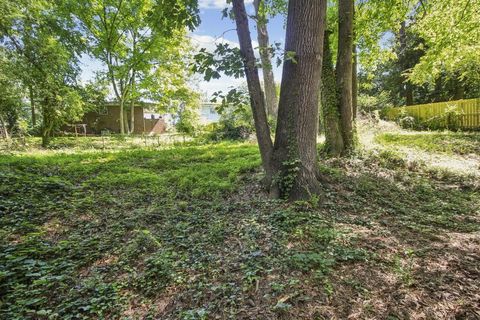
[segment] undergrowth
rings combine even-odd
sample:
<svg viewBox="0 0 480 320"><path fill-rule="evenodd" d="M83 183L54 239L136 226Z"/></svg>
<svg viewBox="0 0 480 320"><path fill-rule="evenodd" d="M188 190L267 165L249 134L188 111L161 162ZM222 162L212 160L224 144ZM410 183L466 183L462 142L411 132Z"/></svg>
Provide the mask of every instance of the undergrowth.
<svg viewBox="0 0 480 320"><path fill-rule="evenodd" d="M426 252L425 243L447 232L467 233L478 231L478 190L467 186L451 188L459 182L448 175L434 175L421 165L412 168L399 153L390 150L360 153L349 159L334 159L322 162L323 192L307 201L290 204L268 199L258 186L260 159L256 144L222 143L211 145L183 146L160 149L123 147L105 152L90 149L60 150L22 153L0 157L0 316L6 319L234 319L297 319L328 318L328 313L321 313L318 306L330 304L346 286L362 295L374 290L359 278L337 280L339 268L374 270L385 268L405 287L423 284L414 267L415 259ZM410 249L408 257L399 247L389 256L382 253L383 248L366 244L359 227L376 232L380 225L382 235L407 242ZM342 306L336 308L342 319L348 315Z"/></svg>

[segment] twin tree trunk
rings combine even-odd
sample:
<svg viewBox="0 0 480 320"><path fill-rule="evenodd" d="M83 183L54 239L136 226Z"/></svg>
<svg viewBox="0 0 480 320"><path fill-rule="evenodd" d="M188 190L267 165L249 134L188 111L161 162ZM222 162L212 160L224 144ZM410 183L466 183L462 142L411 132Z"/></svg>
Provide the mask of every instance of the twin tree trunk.
<svg viewBox="0 0 480 320"><path fill-rule="evenodd" d="M337 61L335 70L333 70L333 66L329 43L327 34L325 42L324 53L323 81L321 89L322 97L321 101L326 142L326 149L328 153L334 156L344 155L350 153L355 147L355 132L354 121L356 117L357 109L356 49L353 43L354 0L339 0L338 7L339 28Z"/></svg>
<svg viewBox="0 0 480 320"><path fill-rule="evenodd" d="M244 67L248 88L256 132L257 139L259 146L262 162L266 175L266 181L267 186L271 184L273 175L271 160L273 145L270 133L266 111L265 97L262 91L256 60L252 44L247 15L245 7L244 0L233 0L233 10L235 17L236 24L242 58L244 59Z"/></svg>
<svg viewBox="0 0 480 320"><path fill-rule="evenodd" d="M353 151L355 143L355 133L353 123L353 74L353 59L352 55L353 49L353 30L354 8L354 0L339 0L338 4L339 32L338 54L336 68L336 83L339 94L340 112L345 153Z"/></svg>
<svg viewBox="0 0 480 320"><path fill-rule="evenodd" d="M265 111L265 101L262 93L248 26L248 20L243 0L233 0L233 5L242 56L244 60L246 74L261 156L268 180L274 179L271 188L272 196L292 199L304 199L320 191L320 184L318 178L318 171L316 142L318 126L318 102L322 63L324 30L326 23L326 0L289 0L288 11L285 51L294 53L294 58L284 61L275 143L272 150L272 145Z"/></svg>
<svg viewBox="0 0 480 320"><path fill-rule="evenodd" d="M266 106L268 115L276 118L278 110L278 102L272 64L272 56L270 50L270 46L267 25L267 20L264 7L265 5L264 0L254 0L253 4L255 8L257 27L257 36L259 44L259 48L263 74Z"/></svg>
<svg viewBox="0 0 480 320"><path fill-rule="evenodd" d="M332 54L330 48L329 36L331 32L328 30L325 31L323 64L322 70L321 93L321 106L326 145L325 148L330 155L339 156L344 152L344 146L340 114L339 95L336 86L336 77L333 65Z"/></svg>

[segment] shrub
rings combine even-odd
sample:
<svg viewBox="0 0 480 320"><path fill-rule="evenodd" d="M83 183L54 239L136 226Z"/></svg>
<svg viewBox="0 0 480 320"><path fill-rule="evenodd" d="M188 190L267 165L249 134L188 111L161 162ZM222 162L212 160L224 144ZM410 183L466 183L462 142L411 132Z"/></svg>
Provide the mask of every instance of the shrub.
<svg viewBox="0 0 480 320"><path fill-rule="evenodd" d="M449 105L446 109L445 112L440 115L432 117L428 119L424 122L425 127L432 130L444 129L453 130L458 130L461 124L460 117L462 114L462 112L458 110L457 106L453 105Z"/></svg>
<svg viewBox="0 0 480 320"><path fill-rule="evenodd" d="M230 140L241 141L247 140L254 131L254 127L252 119L251 111L247 106L242 105L238 106L233 106L225 108L222 111L219 123L215 124L212 129L207 135L207 140L212 141Z"/></svg>
<svg viewBox="0 0 480 320"><path fill-rule="evenodd" d="M373 113L374 111L381 110L386 108L393 107L393 106L389 100L388 94L386 92L382 92L375 96L371 96L366 94L360 94L358 97L358 110L364 115Z"/></svg>

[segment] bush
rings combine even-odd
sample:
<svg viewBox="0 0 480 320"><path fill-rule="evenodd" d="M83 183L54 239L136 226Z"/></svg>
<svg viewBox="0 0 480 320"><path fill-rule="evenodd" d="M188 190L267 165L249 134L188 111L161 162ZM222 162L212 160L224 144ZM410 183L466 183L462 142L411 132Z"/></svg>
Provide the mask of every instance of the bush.
<svg viewBox="0 0 480 320"><path fill-rule="evenodd" d="M237 106L231 106L222 110L220 121L217 124L209 125L211 130L207 134L207 141L217 141L226 140L243 141L248 139L254 131L253 117L250 108L244 105Z"/></svg>
<svg viewBox="0 0 480 320"><path fill-rule="evenodd" d="M460 117L462 114L462 112L458 110L455 105L448 106L443 114L427 119L424 123L425 127L432 130L444 129L453 130L458 130L461 124Z"/></svg>
<svg viewBox="0 0 480 320"><path fill-rule="evenodd" d="M396 120L400 127L407 129L422 130L438 130L442 129L455 130L459 130L461 125L460 117L462 114L462 112L458 110L456 106L452 105L453 106L448 106L446 110L442 114L423 120L416 117L408 114L407 110L403 107L400 113Z"/></svg>
<svg viewBox="0 0 480 320"><path fill-rule="evenodd" d="M366 94L359 94L357 103L358 105L358 110L363 114L370 114L377 110L381 110L386 108L393 107L393 106L389 100L388 94L386 92L382 92L375 96L371 96Z"/></svg>

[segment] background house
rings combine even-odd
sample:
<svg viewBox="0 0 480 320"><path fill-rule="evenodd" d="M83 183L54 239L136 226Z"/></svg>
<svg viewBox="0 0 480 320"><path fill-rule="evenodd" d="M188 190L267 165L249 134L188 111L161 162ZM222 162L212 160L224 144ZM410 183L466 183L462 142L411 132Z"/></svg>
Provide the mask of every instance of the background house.
<svg viewBox="0 0 480 320"><path fill-rule="evenodd" d="M104 131L108 131L114 133L120 133L120 108L118 104L113 102L106 104L98 110L87 112L79 123L72 125L64 126L63 131L75 132L75 125L79 134L83 134L85 129L87 134L99 135ZM168 114L162 114L153 112L155 105L150 103L141 103L135 106L134 127L134 134L162 134L170 127L174 127L176 120L176 115ZM198 110L199 114L199 121L201 125L206 125L220 121L220 116L216 110L219 104L207 102L202 102ZM129 110L124 114L131 128L131 115Z"/></svg>
<svg viewBox="0 0 480 320"><path fill-rule="evenodd" d="M92 111L85 114L82 120L82 123L86 124L86 128L87 134L100 134L104 131L107 130L114 133L120 133L120 106L116 103L108 103L101 109L97 111ZM155 105L146 103L142 103L135 106L134 123L134 134L160 134L165 132L167 128L167 125L162 115L155 113L147 112ZM130 111L129 111L124 114L128 120L129 126L131 126Z"/></svg>

